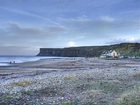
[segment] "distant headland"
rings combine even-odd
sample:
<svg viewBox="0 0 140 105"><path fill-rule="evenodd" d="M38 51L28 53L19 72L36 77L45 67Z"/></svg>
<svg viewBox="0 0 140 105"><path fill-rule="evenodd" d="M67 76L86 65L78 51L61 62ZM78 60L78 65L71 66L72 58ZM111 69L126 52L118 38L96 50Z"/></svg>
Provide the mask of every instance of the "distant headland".
<svg viewBox="0 0 140 105"><path fill-rule="evenodd" d="M40 48L40 51L38 55L36 56L52 56L67 57L97 57L101 56L101 55L114 50L120 53L121 56L130 57L140 57L140 43L121 43L119 44L110 45L102 46L90 46L76 47L60 48Z"/></svg>

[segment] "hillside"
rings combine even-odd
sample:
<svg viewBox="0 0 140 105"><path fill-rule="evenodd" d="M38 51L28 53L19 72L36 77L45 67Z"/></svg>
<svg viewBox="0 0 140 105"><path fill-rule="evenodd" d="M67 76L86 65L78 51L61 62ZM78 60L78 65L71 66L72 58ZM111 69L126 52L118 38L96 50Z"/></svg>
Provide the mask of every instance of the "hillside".
<svg viewBox="0 0 140 105"><path fill-rule="evenodd" d="M71 57L98 57L103 53L111 50L115 50L121 54L122 55L127 57L128 56L140 56L140 43L120 43L122 44L118 44L103 46L91 46L77 47L61 48L40 48L40 52L39 52L38 56L64 56L68 57L66 56Z"/></svg>

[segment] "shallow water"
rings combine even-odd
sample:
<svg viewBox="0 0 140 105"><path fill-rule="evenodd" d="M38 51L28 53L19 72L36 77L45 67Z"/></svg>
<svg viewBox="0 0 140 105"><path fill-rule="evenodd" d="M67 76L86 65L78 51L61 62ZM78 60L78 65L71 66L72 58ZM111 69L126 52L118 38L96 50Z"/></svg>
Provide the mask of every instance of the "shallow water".
<svg viewBox="0 0 140 105"><path fill-rule="evenodd" d="M0 66L9 66L11 63L23 63L23 62L28 62L28 61L36 61L41 59L46 59L46 58L60 58L60 57L41 57L41 56L0 56ZM61 58L62 58L62 57Z"/></svg>

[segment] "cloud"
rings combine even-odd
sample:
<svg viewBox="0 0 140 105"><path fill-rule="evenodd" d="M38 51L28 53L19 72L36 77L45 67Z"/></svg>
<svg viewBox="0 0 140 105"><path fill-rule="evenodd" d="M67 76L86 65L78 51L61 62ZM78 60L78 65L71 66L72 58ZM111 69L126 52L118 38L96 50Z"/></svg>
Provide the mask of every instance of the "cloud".
<svg viewBox="0 0 140 105"><path fill-rule="evenodd" d="M82 42L86 43L87 41L98 40L110 40L114 38L118 38L119 35L122 35L123 37L128 36L131 32L131 34L135 34L140 33L139 26L140 28L140 21L134 20L127 21L125 20L120 20L113 18L109 16L102 16L102 18L97 19L93 19L85 17L75 18L68 19L64 18L59 19L58 22L62 24L60 26L56 25L50 26L45 27L45 26L40 27L36 26L30 26L17 23L13 22L12 23L8 23L7 26L3 27L1 27L0 32L1 39L0 40L2 44L2 42L7 43L9 43L13 45L17 45L15 44L18 43L21 45L25 44L26 45L31 44L34 46L44 46L44 45L48 46L52 46L52 45L56 46L60 44L60 41L62 41L61 45L59 46L64 46L64 48L67 42L71 40L78 42ZM2 40L3 38L4 40L4 41Z"/></svg>
<svg viewBox="0 0 140 105"><path fill-rule="evenodd" d="M77 46L76 42L73 41L69 41L67 45L69 46L67 47L73 47Z"/></svg>
<svg viewBox="0 0 140 105"><path fill-rule="evenodd" d="M28 46L16 46L6 45L2 45L4 46L0 46L1 52L0 50L0 55L36 55L38 52L38 50L34 48L33 47L33 46L28 47L30 46L26 47Z"/></svg>
<svg viewBox="0 0 140 105"><path fill-rule="evenodd" d="M8 32L9 30L9 34L12 34L16 36L21 36L22 35L27 36L34 35L35 36L42 35L44 32L45 31L39 28L31 27L23 27L15 23L9 23L8 27L7 28Z"/></svg>
<svg viewBox="0 0 140 105"><path fill-rule="evenodd" d="M136 36L138 37L132 35L130 36L118 37L119 38L112 39L112 41L105 43L108 44L112 44L125 43L125 42L128 43L136 43L134 42L140 43L140 36Z"/></svg>
<svg viewBox="0 0 140 105"><path fill-rule="evenodd" d="M101 17L101 19L102 21L111 22L115 21L115 19L111 17L108 16L105 16Z"/></svg>
<svg viewBox="0 0 140 105"><path fill-rule="evenodd" d="M135 41L139 41L140 37L140 23L139 16L140 18L139 12L140 8L139 4L139 0L128 0L127 2L124 0L40 0L39 2L34 0L29 0L28 2L24 1L19 2L19 0L15 0L18 2L14 2L9 0L3 0L0 4L0 14L2 14L0 21L1 25L0 26L0 46L6 51L10 51L9 49L14 53L18 52L18 48L24 53L28 52L28 51L32 52L34 49L42 47L66 47L71 41L76 42L76 45L84 46L87 45L102 45L108 42L116 42ZM129 38L126 36L132 36L135 38ZM25 48L26 46L30 46L30 48ZM13 48L14 50L10 49ZM25 51L21 50L24 49Z"/></svg>
<svg viewBox="0 0 140 105"><path fill-rule="evenodd" d="M8 54L8 53L12 55L17 54L23 54L27 55L27 53L31 54L31 53L35 54L36 53L36 49L40 49L38 48L45 46L43 47L48 47L52 44L57 40L57 36L64 33L66 31L64 27L60 26L50 26L44 27L30 26L30 27L26 25L22 25L17 23L9 23L4 27L0 27L0 49L1 47L0 55L3 54Z"/></svg>
<svg viewBox="0 0 140 105"><path fill-rule="evenodd" d="M10 12L16 14L26 16L33 18L36 18L47 22L48 23L56 25L59 25L57 22L53 21L50 19L41 15L40 15L26 11L21 10L19 9L15 9L11 8L3 7L0 6L0 9L2 9Z"/></svg>
<svg viewBox="0 0 140 105"><path fill-rule="evenodd" d="M0 34L2 35L6 35L6 36L10 37L10 36L14 38L16 37L16 38L20 37L18 38L28 38L26 39L30 38L28 39L32 38L30 39L39 38L44 38L48 37L55 36L59 33L61 33L65 32L65 28L60 26L53 26L43 27L39 27L35 26L29 27L25 25L25 26L20 25L16 23L8 23L7 27L5 28L1 28Z"/></svg>
<svg viewBox="0 0 140 105"><path fill-rule="evenodd" d="M114 37L117 33L118 35L120 34L124 34L128 35L126 34L134 32L137 33L135 32L140 32L139 28L140 26L140 22L137 20L122 20L116 19L109 17L106 16L101 19L93 19L85 18L81 19L77 18L69 19L61 19L62 22L63 20L63 25L68 28L71 33L75 33L80 35L81 34L85 33L85 36L86 34L88 38L97 38L100 39L98 38Z"/></svg>

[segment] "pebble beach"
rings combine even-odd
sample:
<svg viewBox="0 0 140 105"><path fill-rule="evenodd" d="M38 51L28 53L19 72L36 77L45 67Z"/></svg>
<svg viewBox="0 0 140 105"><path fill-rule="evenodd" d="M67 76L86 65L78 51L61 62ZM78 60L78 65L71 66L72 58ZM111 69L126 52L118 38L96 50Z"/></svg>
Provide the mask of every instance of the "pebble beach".
<svg viewBox="0 0 140 105"><path fill-rule="evenodd" d="M82 58L78 57L76 58L61 58L43 59L36 61L25 62L23 63L12 64L8 66L0 66L0 105L140 105L134 103L140 103L140 59L126 59L108 60L96 58Z"/></svg>

